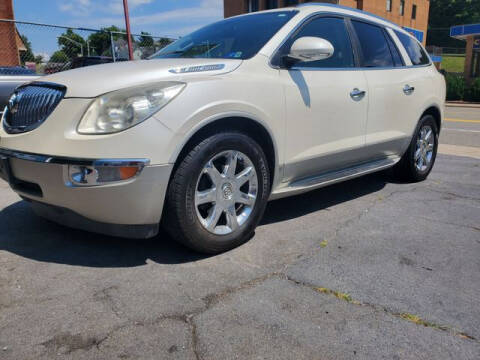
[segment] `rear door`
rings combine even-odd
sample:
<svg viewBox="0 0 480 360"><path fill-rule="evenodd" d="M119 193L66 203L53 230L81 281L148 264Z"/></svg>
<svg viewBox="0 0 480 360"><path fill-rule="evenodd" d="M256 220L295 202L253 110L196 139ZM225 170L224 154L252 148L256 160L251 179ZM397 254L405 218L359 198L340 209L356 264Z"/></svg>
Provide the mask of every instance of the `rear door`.
<svg viewBox="0 0 480 360"><path fill-rule="evenodd" d="M383 27L375 24L356 19L352 19L351 23L358 41L362 65L365 71L369 91L368 116L366 131L366 149L372 159L386 157L392 155L399 155L403 150L407 141L407 130L404 119L409 117L410 98L403 93L403 88L408 82L408 71L395 45Z"/></svg>
<svg viewBox="0 0 480 360"><path fill-rule="evenodd" d="M365 130L367 118L368 95L366 79L363 72L358 70L349 31L344 18L329 15L315 17L306 23L291 36L282 47L279 54L287 55L293 42L299 38L310 36L319 37L330 41L334 47L334 55L328 59L311 62L298 62L291 68L280 68L280 75L284 83L287 120L286 126L285 181L288 181L346 167L363 160L362 148L365 144Z"/></svg>
<svg viewBox="0 0 480 360"><path fill-rule="evenodd" d="M396 45L385 28L376 24L357 19L352 19L351 23L358 41L361 59L368 85L369 97L368 119L366 129L366 149L371 159L400 155L409 143L411 122L415 117L413 109L417 106L414 95L407 88L413 87L411 70L406 65Z"/></svg>

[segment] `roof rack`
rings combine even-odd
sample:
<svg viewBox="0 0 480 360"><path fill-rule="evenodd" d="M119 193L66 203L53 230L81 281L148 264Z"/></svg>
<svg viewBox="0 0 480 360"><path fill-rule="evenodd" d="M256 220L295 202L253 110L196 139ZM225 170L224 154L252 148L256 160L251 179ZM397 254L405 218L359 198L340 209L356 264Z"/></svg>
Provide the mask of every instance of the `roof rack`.
<svg viewBox="0 0 480 360"><path fill-rule="evenodd" d="M353 12L364 14L381 20L401 28L402 27L393 22L375 14L365 11L345 6L335 4L327 3L313 2L310 2L306 3L299 4L295 7L301 7L318 6L329 7L352 11Z"/></svg>

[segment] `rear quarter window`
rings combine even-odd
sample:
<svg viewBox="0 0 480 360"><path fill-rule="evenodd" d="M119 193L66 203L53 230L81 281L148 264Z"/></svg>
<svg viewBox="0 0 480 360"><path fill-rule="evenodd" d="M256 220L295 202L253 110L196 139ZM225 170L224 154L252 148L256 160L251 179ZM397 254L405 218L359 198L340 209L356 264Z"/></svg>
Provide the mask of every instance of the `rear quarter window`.
<svg viewBox="0 0 480 360"><path fill-rule="evenodd" d="M358 21L353 20L352 23L358 38L362 55L362 66L367 67L394 67L394 60L383 29L378 26Z"/></svg>
<svg viewBox="0 0 480 360"><path fill-rule="evenodd" d="M426 65L430 63L430 59L423 48L416 40L409 36L405 34L395 30L396 35L404 47L413 65Z"/></svg>

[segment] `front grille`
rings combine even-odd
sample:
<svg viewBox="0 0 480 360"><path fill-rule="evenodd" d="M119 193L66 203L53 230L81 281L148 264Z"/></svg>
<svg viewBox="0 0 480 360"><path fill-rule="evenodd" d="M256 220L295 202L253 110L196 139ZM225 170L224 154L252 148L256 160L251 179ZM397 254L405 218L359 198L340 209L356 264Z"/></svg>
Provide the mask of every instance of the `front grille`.
<svg viewBox="0 0 480 360"><path fill-rule="evenodd" d="M32 83L17 88L10 98L4 114L4 128L6 132L11 134L27 132L36 128L42 124L53 111L64 96L66 91L65 87L60 85L48 83Z"/></svg>

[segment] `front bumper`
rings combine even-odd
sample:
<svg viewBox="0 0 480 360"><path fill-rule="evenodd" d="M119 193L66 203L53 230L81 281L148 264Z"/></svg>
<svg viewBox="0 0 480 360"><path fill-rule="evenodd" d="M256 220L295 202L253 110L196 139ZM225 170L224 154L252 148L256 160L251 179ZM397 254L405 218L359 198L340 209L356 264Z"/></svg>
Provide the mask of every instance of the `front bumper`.
<svg viewBox="0 0 480 360"><path fill-rule="evenodd" d="M85 164L111 160L94 160L59 157L26 153L0 148L0 156L3 160L3 167L9 167L8 171L4 169L1 176L10 183L12 189L24 198L31 200L35 211L40 215L57 222L76 228L112 235L132 238L139 237L153 237L158 231L158 226L162 213L165 196L173 165L161 165L145 166L139 175L127 181L97 186L77 187L69 185L65 178L66 169L69 164Z"/></svg>

